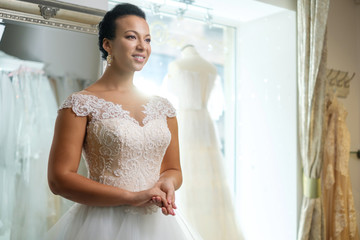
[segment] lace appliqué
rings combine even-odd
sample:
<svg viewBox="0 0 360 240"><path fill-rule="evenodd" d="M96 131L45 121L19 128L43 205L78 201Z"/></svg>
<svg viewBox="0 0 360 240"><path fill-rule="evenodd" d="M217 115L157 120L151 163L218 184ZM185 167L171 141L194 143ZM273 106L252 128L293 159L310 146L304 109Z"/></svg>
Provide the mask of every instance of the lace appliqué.
<svg viewBox="0 0 360 240"><path fill-rule="evenodd" d="M326 136L324 146L324 162L322 175L323 183L322 195L324 206L325 220L326 228L328 229L326 239L332 239L336 240L347 239L356 239L357 233L356 211L355 210L348 167L350 146L350 135L345 121L347 113L343 106L342 106L335 97L330 100L326 114L325 122L327 123L326 128Z"/></svg>
<svg viewBox="0 0 360 240"><path fill-rule="evenodd" d="M86 103L88 102L84 101L85 99L77 97L77 95L71 95L66 99L60 107L58 111L59 111L62 109L68 108L72 108L73 112L78 116L86 116L90 114L93 110L91 103Z"/></svg>
<svg viewBox="0 0 360 240"><path fill-rule="evenodd" d="M97 97L93 95L89 95L76 93L66 99L62 105L59 110L66 108L71 108L77 116L90 116L90 121L101 120L99 119L119 118L126 119L136 123L138 122L135 119L131 118L129 112L122 109L122 106L106 100Z"/></svg>
<svg viewBox="0 0 360 240"><path fill-rule="evenodd" d="M92 121L96 120L114 118L121 118L126 119L135 123L139 125L138 121L131 117L129 111L124 110L120 104L116 104L101 98L95 97L97 96L87 94L75 93L68 97L60 107L59 110L66 108L72 108L73 112L78 116L86 116L91 115L91 119ZM153 96L147 104L143 105L144 110L142 112L146 114L146 117L142 121L144 125L148 122L152 120L156 119L160 117L164 118L168 117L171 118L176 116L176 110L168 100L164 98L157 96Z"/></svg>
<svg viewBox="0 0 360 240"><path fill-rule="evenodd" d="M326 171L326 175L324 184L326 189L330 189L332 187L335 182L334 169L332 164L329 164L326 169L323 169L323 171Z"/></svg>
<svg viewBox="0 0 360 240"><path fill-rule="evenodd" d="M87 127L87 132L83 147L83 152L87 165L90 179L108 185L110 185L135 192L151 188L158 181L159 177L162 160L164 156L171 139L171 134L167 125L167 117L175 117L176 111L167 99L159 97L153 97L145 104L143 112L145 115L142 127L135 119L131 117L129 112L122 109L121 105L110 102L92 95L75 93L68 98L59 109L70 108L78 116L87 116L89 119ZM125 212L136 214L148 214L156 212L159 208L156 206L142 207L122 206Z"/></svg>
<svg viewBox="0 0 360 240"><path fill-rule="evenodd" d="M157 213L155 212L159 211L159 207L154 205L150 206L142 207L140 207L124 206L124 210L126 213L135 214L133 215L140 214L148 214Z"/></svg>
<svg viewBox="0 0 360 240"><path fill-rule="evenodd" d="M354 239L357 231L357 222L356 217L357 213L355 208L354 205L354 200L353 196L352 191L350 188L348 192L349 202L348 208L349 218L349 222L350 236Z"/></svg>
<svg viewBox="0 0 360 240"><path fill-rule="evenodd" d="M155 99L144 106L145 110L142 112L146 114L146 116L143 120L143 124L145 124L150 121L155 119L159 117L157 116L167 117L171 118L176 116L176 111L175 109L167 99L159 97L155 97Z"/></svg>
<svg viewBox="0 0 360 240"><path fill-rule="evenodd" d="M337 196L335 199L335 230L334 228L335 234L335 239L338 239L340 235L340 234L347 225L347 222L345 210L344 197L341 189L338 185L338 187L336 187L336 192Z"/></svg>

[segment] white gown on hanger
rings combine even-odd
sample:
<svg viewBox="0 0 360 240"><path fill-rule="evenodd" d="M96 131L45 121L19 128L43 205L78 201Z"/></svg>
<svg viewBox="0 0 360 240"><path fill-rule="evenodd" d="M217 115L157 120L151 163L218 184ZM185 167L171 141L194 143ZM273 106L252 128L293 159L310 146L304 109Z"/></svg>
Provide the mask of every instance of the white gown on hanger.
<svg viewBox="0 0 360 240"><path fill-rule="evenodd" d="M175 110L166 99L154 96L143 106L143 119L141 123L131 117L129 112L123 109L121 105L101 99L84 91L72 94L59 109L71 108L75 115L88 118L87 131L83 148L83 153L87 163L90 179L101 183L118 187L131 191L140 191L151 188L158 181L161 163L171 138L171 134L167 125L167 118L175 117ZM46 239L57 240L67 240L71 239L82 240L121 240L169 240L202 239L193 233L178 212L176 216L164 216L158 206L144 207L121 206L115 207L96 207L76 203L48 232Z"/></svg>
<svg viewBox="0 0 360 240"><path fill-rule="evenodd" d="M168 75L165 80L164 87L173 94L173 100L178 109L179 137L181 164L183 172L183 185L177 194L177 198L184 214L192 226L196 228L204 239L211 240L225 239L228 240L235 240L242 239L240 232L237 227L234 210L230 193L222 167L222 157L218 140L213 121L207 108L209 99L215 85L216 75L209 73L206 74L187 70L178 70ZM221 102L221 99L214 100Z"/></svg>
<svg viewBox="0 0 360 240"><path fill-rule="evenodd" d="M56 101L48 79L44 74L24 71L12 77L12 81L16 94L16 110L19 121L16 134L17 136L16 158L14 160L19 166L18 172L15 183L16 194L12 200L14 203L14 207L11 230L11 239L17 240L28 239L40 239L48 229L47 220L51 217L53 209L49 204L49 190L46 176L47 170L47 165L54 125L56 117L54 110L56 111L57 107Z"/></svg>
<svg viewBox="0 0 360 240"><path fill-rule="evenodd" d="M15 182L19 169L17 162L15 162L17 137L16 134L18 119L18 114L15 107L15 92L7 73L0 70L0 109L4 116L0 120L0 194L1 198L0 203L0 240L4 236L6 236L10 234L15 195Z"/></svg>
<svg viewBox="0 0 360 240"><path fill-rule="evenodd" d="M22 60L0 51L0 108L5 118L1 118L0 140L0 238L5 240L40 239L48 229L47 218L51 215L52 208L48 206L49 192L46 177L47 164L54 124L56 116L53 111L57 109L54 95L47 78L42 72L43 63Z"/></svg>

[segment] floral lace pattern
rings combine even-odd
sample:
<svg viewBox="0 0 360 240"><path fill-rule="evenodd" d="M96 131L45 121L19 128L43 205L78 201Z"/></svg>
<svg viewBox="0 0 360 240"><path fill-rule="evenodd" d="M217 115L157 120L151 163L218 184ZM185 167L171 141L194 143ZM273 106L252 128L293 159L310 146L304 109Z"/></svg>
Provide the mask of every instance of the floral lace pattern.
<svg viewBox="0 0 360 240"><path fill-rule="evenodd" d="M326 135L324 145L324 157L322 178L323 182L322 197L324 207L324 211L326 231L325 239L342 240L348 239L353 240L359 239L357 227L356 214L352 192L348 166L349 162L350 140L350 134L346 125L346 119L347 113L343 106L338 102L335 96L329 98L326 112L325 121L327 123L325 132Z"/></svg>
<svg viewBox="0 0 360 240"><path fill-rule="evenodd" d="M138 121L131 117L129 112L123 109L121 105L110 102L92 95L76 93L67 98L59 110L65 108L71 108L74 113L78 116L88 116L87 131L83 147L83 154L86 160L88 170L90 179L105 184L114 186L135 192L144 190L150 188L158 181L160 171L161 163L171 139L171 134L167 125L167 117L175 117L176 113L169 101L164 98L154 96L143 106L144 110L142 111L145 115L141 126ZM127 207L127 211L131 213L149 213L157 210L157 207L138 208L134 207Z"/></svg>

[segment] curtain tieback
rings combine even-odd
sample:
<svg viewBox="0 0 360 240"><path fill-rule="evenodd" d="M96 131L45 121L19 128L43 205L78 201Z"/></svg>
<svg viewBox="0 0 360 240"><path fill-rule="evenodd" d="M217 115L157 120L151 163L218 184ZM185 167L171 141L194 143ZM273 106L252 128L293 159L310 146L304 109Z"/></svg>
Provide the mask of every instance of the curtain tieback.
<svg viewBox="0 0 360 240"><path fill-rule="evenodd" d="M309 198L319 198L321 194L321 183L320 178L310 178L304 175L303 176L303 188L304 196L308 197Z"/></svg>

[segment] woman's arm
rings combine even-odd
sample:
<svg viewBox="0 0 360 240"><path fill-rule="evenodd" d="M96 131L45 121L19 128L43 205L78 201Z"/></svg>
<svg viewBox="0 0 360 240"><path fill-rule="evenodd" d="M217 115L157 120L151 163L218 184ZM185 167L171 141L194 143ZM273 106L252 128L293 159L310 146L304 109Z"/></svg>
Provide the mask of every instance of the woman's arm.
<svg viewBox="0 0 360 240"><path fill-rule="evenodd" d="M182 173L181 169L179 151L178 128L177 121L176 117L167 119L168 127L171 133L171 140L163 159L160 172L160 177L159 181L161 190L165 192L167 196L166 196L169 206L168 208L162 209L164 214L170 214L174 215L172 208L176 209L175 200L175 190L179 189L182 183Z"/></svg>
<svg viewBox="0 0 360 240"><path fill-rule="evenodd" d="M86 132L87 118L76 116L70 108L59 111L55 126L54 136L49 158L48 171L48 180L51 191L66 198L79 203L96 206L109 206L128 205L139 206L148 204L153 196L160 196L166 202L166 195L157 187L144 191L138 192L132 192L112 186L102 184L77 174L77 172L81 156L82 147Z"/></svg>

